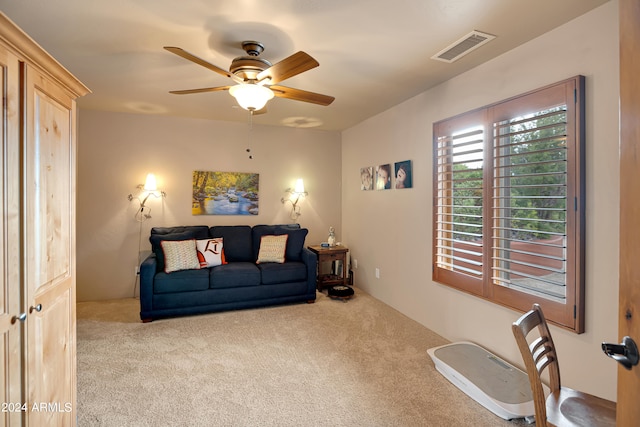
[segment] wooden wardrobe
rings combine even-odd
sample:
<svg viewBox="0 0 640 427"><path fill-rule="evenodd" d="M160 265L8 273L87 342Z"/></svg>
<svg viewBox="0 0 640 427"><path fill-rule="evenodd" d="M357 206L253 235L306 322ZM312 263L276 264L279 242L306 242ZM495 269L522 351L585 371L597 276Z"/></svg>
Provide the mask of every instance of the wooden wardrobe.
<svg viewBox="0 0 640 427"><path fill-rule="evenodd" d="M2 334L0 353L4 369L0 371L2 410L0 414L0 426L74 426L76 422L76 397L75 222L76 164L77 159L75 99L88 93L88 89L4 15L0 12L0 93L3 99L0 132L2 142L0 183L2 220L0 231L3 243L0 247L0 330Z"/></svg>

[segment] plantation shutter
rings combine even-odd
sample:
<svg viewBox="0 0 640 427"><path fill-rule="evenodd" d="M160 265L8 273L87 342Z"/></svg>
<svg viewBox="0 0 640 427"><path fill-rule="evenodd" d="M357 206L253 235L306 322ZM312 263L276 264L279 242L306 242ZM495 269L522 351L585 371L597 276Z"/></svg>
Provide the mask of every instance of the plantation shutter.
<svg viewBox="0 0 640 427"><path fill-rule="evenodd" d="M483 221L485 205L484 200L484 155L486 139L485 123L486 115L482 112L473 112L435 125L434 136L434 156L436 176L434 183L434 210L435 214L434 229L434 280L447 284L452 284L469 292L482 294L482 284L484 264L483 260L485 228Z"/></svg>
<svg viewBox="0 0 640 427"><path fill-rule="evenodd" d="M493 106L490 113L492 124L492 174L491 215L492 219L491 244L491 291L496 301L527 310L533 302L544 303L545 314L556 322L573 328L576 324L574 310L576 293L582 280L580 257L583 250L581 223L578 213L578 204L583 203L580 154L576 126L577 81L572 79Z"/></svg>
<svg viewBox="0 0 640 427"><path fill-rule="evenodd" d="M584 332L584 245L585 237L584 162L584 77L578 76L549 86L436 123L433 127L433 280L522 311L528 311L533 303L540 303L549 321L579 332Z"/></svg>

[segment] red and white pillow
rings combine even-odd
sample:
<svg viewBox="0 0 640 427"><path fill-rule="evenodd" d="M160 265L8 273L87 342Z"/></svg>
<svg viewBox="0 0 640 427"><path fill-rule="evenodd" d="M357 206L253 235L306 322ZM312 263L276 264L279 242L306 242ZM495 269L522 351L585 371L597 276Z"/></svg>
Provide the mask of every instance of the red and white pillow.
<svg viewBox="0 0 640 427"><path fill-rule="evenodd" d="M226 264L223 247L223 238L209 238L211 239L196 240L197 255L199 262L200 268L206 268Z"/></svg>

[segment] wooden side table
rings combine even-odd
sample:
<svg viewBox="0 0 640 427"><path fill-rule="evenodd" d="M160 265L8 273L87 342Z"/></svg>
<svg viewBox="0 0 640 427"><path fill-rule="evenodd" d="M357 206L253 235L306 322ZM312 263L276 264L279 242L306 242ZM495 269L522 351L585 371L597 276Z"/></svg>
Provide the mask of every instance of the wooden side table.
<svg viewBox="0 0 640 427"><path fill-rule="evenodd" d="M348 285L347 266L346 262L349 249L346 246L338 245L331 247L323 247L319 245L313 245L308 247L308 249L315 253L318 259L317 289L321 291L325 287L336 285ZM322 270L321 267L323 263L341 261L342 263L342 276L330 273L331 274L321 274Z"/></svg>

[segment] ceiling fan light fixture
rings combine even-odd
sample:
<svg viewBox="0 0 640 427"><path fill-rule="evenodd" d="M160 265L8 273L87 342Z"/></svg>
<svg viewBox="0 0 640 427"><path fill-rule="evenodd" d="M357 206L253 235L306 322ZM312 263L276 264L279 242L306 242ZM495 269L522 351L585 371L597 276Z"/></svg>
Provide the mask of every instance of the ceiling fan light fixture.
<svg viewBox="0 0 640 427"><path fill-rule="evenodd" d="M274 97L274 94L272 90L264 86L250 83L251 84L241 84L235 85L229 88L230 93L237 101L240 106L246 110L255 111L260 110L265 106L268 101Z"/></svg>
<svg viewBox="0 0 640 427"><path fill-rule="evenodd" d="M220 91L229 91L243 109L254 111L264 110L266 103L275 96L325 106L329 105L334 101L334 97L283 86L273 86L276 84L319 66L318 62L305 52L299 51L274 64L258 56L265 49L262 44L256 41L245 41L242 46L248 56L237 57L232 61L229 72L202 59L178 47L164 46L167 51L233 80L238 85L232 86L222 86L173 91L169 93L180 95Z"/></svg>

